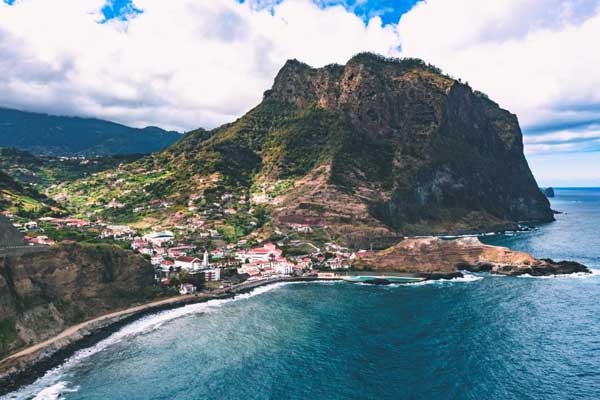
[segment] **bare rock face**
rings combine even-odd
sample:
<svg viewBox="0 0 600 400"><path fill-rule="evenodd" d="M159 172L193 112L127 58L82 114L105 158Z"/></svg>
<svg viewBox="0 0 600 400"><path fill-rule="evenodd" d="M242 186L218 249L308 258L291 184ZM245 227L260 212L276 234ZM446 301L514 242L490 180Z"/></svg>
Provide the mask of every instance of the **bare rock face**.
<svg viewBox="0 0 600 400"><path fill-rule="evenodd" d="M0 334L0 357L18 348L45 340L72 325L108 312L124 308L148 300L145 288L153 284L153 271L149 262L139 255L106 245L61 245L44 252L19 256L0 258L0 324L3 328Z"/></svg>
<svg viewBox="0 0 600 400"><path fill-rule="evenodd" d="M507 248L482 244L477 238L463 238L451 240L446 240L434 237L424 238L405 239L390 248L377 253L373 256L359 259L354 262L353 266L358 269L390 271L429 274L448 274L466 270L473 272L487 272L503 275L522 275L526 274L537 276L578 273L590 273L589 269L579 263L566 261L556 262L549 259L537 259L526 253L511 250Z"/></svg>
<svg viewBox="0 0 600 400"><path fill-rule="evenodd" d="M22 246L24 243L23 235L16 229L12 225L10 221L4 217L0 215L0 251L4 248L18 246Z"/></svg>
<svg viewBox="0 0 600 400"><path fill-rule="evenodd" d="M411 234L418 234L478 231L497 228L510 222L528 220L551 221L553 217L548 202L540 192L523 155L522 136L516 116L501 108L482 94L472 91L470 87L441 74L438 70L417 60L392 61L368 54L355 56L344 66L330 66L320 69L314 69L295 61L288 62L277 77L269 98L301 108L316 105L337 115L347 134L332 159L326 178L335 187L328 187L312 195L315 202L330 213L343 209L348 202L336 202L343 192L353 194L352 202L364 205L368 212L357 209L356 217L372 217L393 231ZM285 203L288 214L297 194L293 191ZM314 216L310 209L296 214ZM283 220L289 216L282 212Z"/></svg>

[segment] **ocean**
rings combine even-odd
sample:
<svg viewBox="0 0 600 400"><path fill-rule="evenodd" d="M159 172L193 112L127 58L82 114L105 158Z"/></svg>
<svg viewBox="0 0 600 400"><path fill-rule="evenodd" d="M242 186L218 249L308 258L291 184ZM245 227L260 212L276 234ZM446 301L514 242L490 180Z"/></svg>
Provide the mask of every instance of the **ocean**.
<svg viewBox="0 0 600 400"><path fill-rule="evenodd" d="M4 397L10 399L310 399L600 399L600 275L544 278L491 276L483 273L455 280L391 286L374 286L343 283L295 283L270 285L233 299L197 304L148 316L129 325L89 349L82 350L31 385ZM554 223L541 225L533 231L483 237L485 242L530 252L539 257L576 260L600 271L600 189L557 189L552 208L562 212Z"/></svg>

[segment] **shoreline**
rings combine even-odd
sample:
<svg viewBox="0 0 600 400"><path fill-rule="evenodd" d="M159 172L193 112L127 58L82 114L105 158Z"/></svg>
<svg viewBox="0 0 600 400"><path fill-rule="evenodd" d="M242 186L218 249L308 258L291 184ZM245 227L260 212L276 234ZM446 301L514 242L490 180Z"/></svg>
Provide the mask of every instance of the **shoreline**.
<svg viewBox="0 0 600 400"><path fill-rule="evenodd" d="M92 319L70 327L60 333L45 341L20 350L0 360L0 396L5 395L33 382L50 370L60 365L79 350L92 346L116 332L124 326L150 314L217 299L229 299L241 294L247 293L257 288L278 283L291 282L341 281L337 278L298 277L294 278L277 278L245 282L232 288L220 289L211 293L179 296L163 299L102 315Z"/></svg>

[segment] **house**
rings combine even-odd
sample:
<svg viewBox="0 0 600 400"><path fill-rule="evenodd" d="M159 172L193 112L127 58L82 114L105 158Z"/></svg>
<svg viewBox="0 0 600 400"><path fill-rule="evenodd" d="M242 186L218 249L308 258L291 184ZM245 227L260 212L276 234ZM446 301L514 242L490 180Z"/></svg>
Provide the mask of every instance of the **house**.
<svg viewBox="0 0 600 400"><path fill-rule="evenodd" d="M135 232L127 225L107 225L100 235L101 238L107 238L111 237L115 240L132 240Z"/></svg>
<svg viewBox="0 0 600 400"><path fill-rule="evenodd" d="M199 269L201 266L201 260L195 257L184 256L180 256L175 259L175 266L188 271L193 270Z"/></svg>
<svg viewBox="0 0 600 400"><path fill-rule="evenodd" d="M144 246L146 247L139 248L138 251L142 254L152 256L154 255L153 248L150 246Z"/></svg>
<svg viewBox="0 0 600 400"><path fill-rule="evenodd" d="M220 259L224 258L224 253L222 249L214 249L216 250L212 250L211 253L210 252L212 258L216 259Z"/></svg>
<svg viewBox="0 0 600 400"><path fill-rule="evenodd" d="M185 284L181 284L180 286L179 293L182 295L186 295L193 294L196 292L196 288L194 285L187 283Z"/></svg>
<svg viewBox="0 0 600 400"><path fill-rule="evenodd" d="M170 260L166 260L164 259L160 262L159 267L163 272L169 272L175 270L175 265L174 261Z"/></svg>
<svg viewBox="0 0 600 400"><path fill-rule="evenodd" d="M282 257L278 257L278 258L274 260L271 264L274 270L277 274L285 275L289 275L293 273L294 271L294 264L288 261L286 258Z"/></svg>
<svg viewBox="0 0 600 400"><path fill-rule="evenodd" d="M212 269L206 269L199 272L203 274L205 282L206 281L219 281L220 279L220 269L218 268L214 268Z"/></svg>
<svg viewBox="0 0 600 400"><path fill-rule="evenodd" d="M39 227L37 222L33 221L29 221L24 224L24 228L27 230L37 230Z"/></svg>
<svg viewBox="0 0 600 400"><path fill-rule="evenodd" d="M160 265L161 263L164 259L162 255L155 255L151 257L151 264L154 265Z"/></svg>
<svg viewBox="0 0 600 400"><path fill-rule="evenodd" d="M34 245L38 245L51 246L55 244L55 242L44 235L45 236L40 236L33 238L26 236L25 235L25 239L29 244Z"/></svg>
<svg viewBox="0 0 600 400"><path fill-rule="evenodd" d="M269 261L277 258L282 256L282 252L279 248L278 250L275 245L271 243L268 243L262 246L264 247L257 248L253 248L249 250L245 251L241 251L236 254L236 258L244 262L247 260L251 263L258 261Z"/></svg>
<svg viewBox="0 0 600 400"><path fill-rule="evenodd" d="M167 250L167 255L168 253L169 257L176 258L180 256L185 256L191 254L189 253L193 253L196 248L195 246L178 246L176 247L172 247Z"/></svg>
<svg viewBox="0 0 600 400"><path fill-rule="evenodd" d="M146 242L140 239L136 239L131 243L131 247L134 251L135 250L142 248L146 246Z"/></svg>
<svg viewBox="0 0 600 400"><path fill-rule="evenodd" d="M371 250L359 250L351 255L350 258L352 260L358 258L374 256L375 254L375 252Z"/></svg>
<svg viewBox="0 0 600 400"><path fill-rule="evenodd" d="M237 269L237 273L240 275L247 274L251 277L258 277L261 275L261 271L259 267L256 265L250 264L246 264Z"/></svg>
<svg viewBox="0 0 600 400"><path fill-rule="evenodd" d="M68 218L64 220L64 224L68 227L73 227L80 228L85 227L90 225L89 221L87 221L75 218Z"/></svg>
<svg viewBox="0 0 600 400"><path fill-rule="evenodd" d="M115 209L124 208L125 206L125 204L119 202L115 199L113 198L106 206L106 208L110 208Z"/></svg>
<svg viewBox="0 0 600 400"><path fill-rule="evenodd" d="M310 233L313 231L310 225L304 224L292 224L291 227L294 231L301 233Z"/></svg>

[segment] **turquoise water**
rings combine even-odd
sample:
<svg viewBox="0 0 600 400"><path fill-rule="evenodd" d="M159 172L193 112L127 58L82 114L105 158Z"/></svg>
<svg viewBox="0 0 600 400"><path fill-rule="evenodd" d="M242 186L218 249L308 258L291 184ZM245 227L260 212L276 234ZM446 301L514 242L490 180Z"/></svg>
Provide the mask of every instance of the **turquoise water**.
<svg viewBox="0 0 600 400"><path fill-rule="evenodd" d="M164 312L133 323L92 348L79 353L35 383L12 395L13 398L66 399L476 399L600 399L600 276L559 278L497 277L482 275L451 281L390 286L376 286L342 283L285 284L267 287L229 301L215 301ZM558 221L515 236L487 237L486 241L558 259L574 259L600 269L600 190L558 190L552 207L563 212Z"/></svg>

